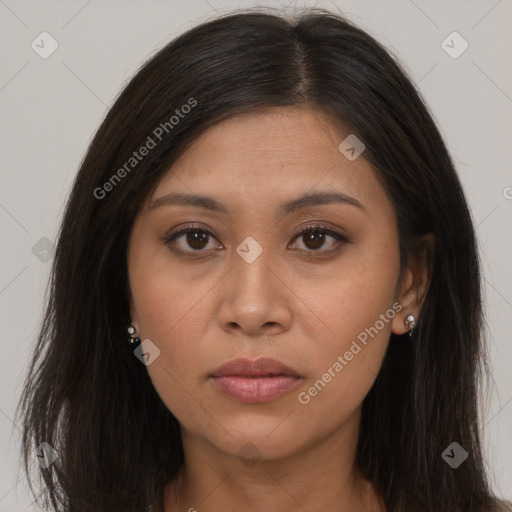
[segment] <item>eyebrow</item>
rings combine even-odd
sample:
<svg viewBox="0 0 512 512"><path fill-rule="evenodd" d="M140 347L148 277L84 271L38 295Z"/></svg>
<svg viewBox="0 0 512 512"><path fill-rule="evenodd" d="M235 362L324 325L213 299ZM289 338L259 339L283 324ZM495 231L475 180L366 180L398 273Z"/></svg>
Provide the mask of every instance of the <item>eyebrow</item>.
<svg viewBox="0 0 512 512"><path fill-rule="evenodd" d="M313 206L318 206L337 203L353 206L362 210L366 210L361 202L355 198L340 192L334 191L322 191L324 192L306 193L296 198L281 204L277 210L277 216L283 216ZM159 207L173 205L191 206L207 210L226 214L230 213L229 209L215 198L197 194L171 193L157 199L150 203L149 209L153 210Z"/></svg>

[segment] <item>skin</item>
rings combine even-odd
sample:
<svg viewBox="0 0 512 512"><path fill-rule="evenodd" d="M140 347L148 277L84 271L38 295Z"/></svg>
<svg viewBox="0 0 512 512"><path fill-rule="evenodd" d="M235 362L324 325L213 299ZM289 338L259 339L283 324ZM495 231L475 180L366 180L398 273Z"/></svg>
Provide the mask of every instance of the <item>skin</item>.
<svg viewBox="0 0 512 512"><path fill-rule="evenodd" d="M354 467L362 402L377 376L392 332L400 335L408 331L403 320L411 313L418 319L430 276L425 260L412 258L400 275L398 233L394 208L364 156L350 161L337 148L346 135L327 117L306 107L269 108L256 114L236 116L213 127L195 140L165 175L135 221L129 244L128 261L132 321L141 340L150 339L161 352L147 368L157 392L181 425L186 466L177 480L167 485L164 498L166 512L236 510L279 512L314 510L385 511L380 497ZM227 398L214 387L208 377L221 363L240 357L255 359L261 356L276 358L303 375L298 387L266 403L246 404ZM396 301L403 307L308 404L299 403L298 394L309 389L350 347L364 329L372 326ZM364 208L338 203L314 206L277 218L276 206L307 192L335 190L357 199ZM214 197L229 209L230 213L211 212L194 206L164 205L150 209L150 203L172 192L203 194ZM345 235L349 240L336 250L337 242L326 233L323 245L296 233L316 222ZM201 244L188 245L186 234L167 245L164 237L187 222L213 234ZM249 264L235 250L250 235L262 247L262 254ZM249 464L238 454L248 442L256 447L255 463ZM419 246L423 254L433 249L433 240L427 237ZM177 247L191 256L174 253L170 247Z"/></svg>

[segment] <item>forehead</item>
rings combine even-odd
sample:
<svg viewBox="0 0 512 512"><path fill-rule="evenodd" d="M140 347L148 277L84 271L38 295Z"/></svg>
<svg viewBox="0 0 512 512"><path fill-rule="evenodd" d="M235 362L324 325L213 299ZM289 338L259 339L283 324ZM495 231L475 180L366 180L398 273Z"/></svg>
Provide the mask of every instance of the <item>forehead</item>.
<svg viewBox="0 0 512 512"><path fill-rule="evenodd" d="M278 107L255 113L238 115L214 125L191 143L161 180L151 198L151 203L170 192L180 192L186 194L215 195L225 204L244 204L248 207L263 206L263 201L272 203L275 207L289 198L295 198L307 192L324 191L337 191L355 197L361 202L376 202L384 193L374 174L372 167L362 156L350 162L337 148L349 133L341 125L324 114L310 108Z"/></svg>
<svg viewBox="0 0 512 512"><path fill-rule="evenodd" d="M215 125L195 140L188 149L188 157L195 156L204 156L205 152L216 155L219 159L242 159L247 156L253 159L272 159L277 161L290 160L331 152L336 149L344 136L340 129L335 127L333 121L322 113L309 108L287 107L273 107L254 113L237 115Z"/></svg>

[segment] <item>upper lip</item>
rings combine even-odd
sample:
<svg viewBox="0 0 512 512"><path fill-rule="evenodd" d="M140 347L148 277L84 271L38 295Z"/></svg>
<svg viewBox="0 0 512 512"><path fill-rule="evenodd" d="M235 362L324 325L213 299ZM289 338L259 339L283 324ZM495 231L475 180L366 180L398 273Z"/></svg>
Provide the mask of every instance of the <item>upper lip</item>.
<svg viewBox="0 0 512 512"><path fill-rule="evenodd" d="M284 375L300 377L300 375L294 370L278 360L270 358L261 358L254 360L241 358L229 361L219 366L211 375L212 377L229 376L255 376L278 375Z"/></svg>

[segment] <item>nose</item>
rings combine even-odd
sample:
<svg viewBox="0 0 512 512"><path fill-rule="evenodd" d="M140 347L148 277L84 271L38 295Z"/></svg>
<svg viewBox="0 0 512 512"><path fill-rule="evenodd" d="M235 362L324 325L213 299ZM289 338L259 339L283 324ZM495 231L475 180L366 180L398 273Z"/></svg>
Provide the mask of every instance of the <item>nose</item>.
<svg viewBox="0 0 512 512"><path fill-rule="evenodd" d="M218 311L218 324L224 330L233 332L238 331L250 336L274 335L289 329L291 325L293 292L291 290L291 285L269 250L263 250L259 256L252 261L234 253L232 270L219 288L220 298L220 303Z"/></svg>

